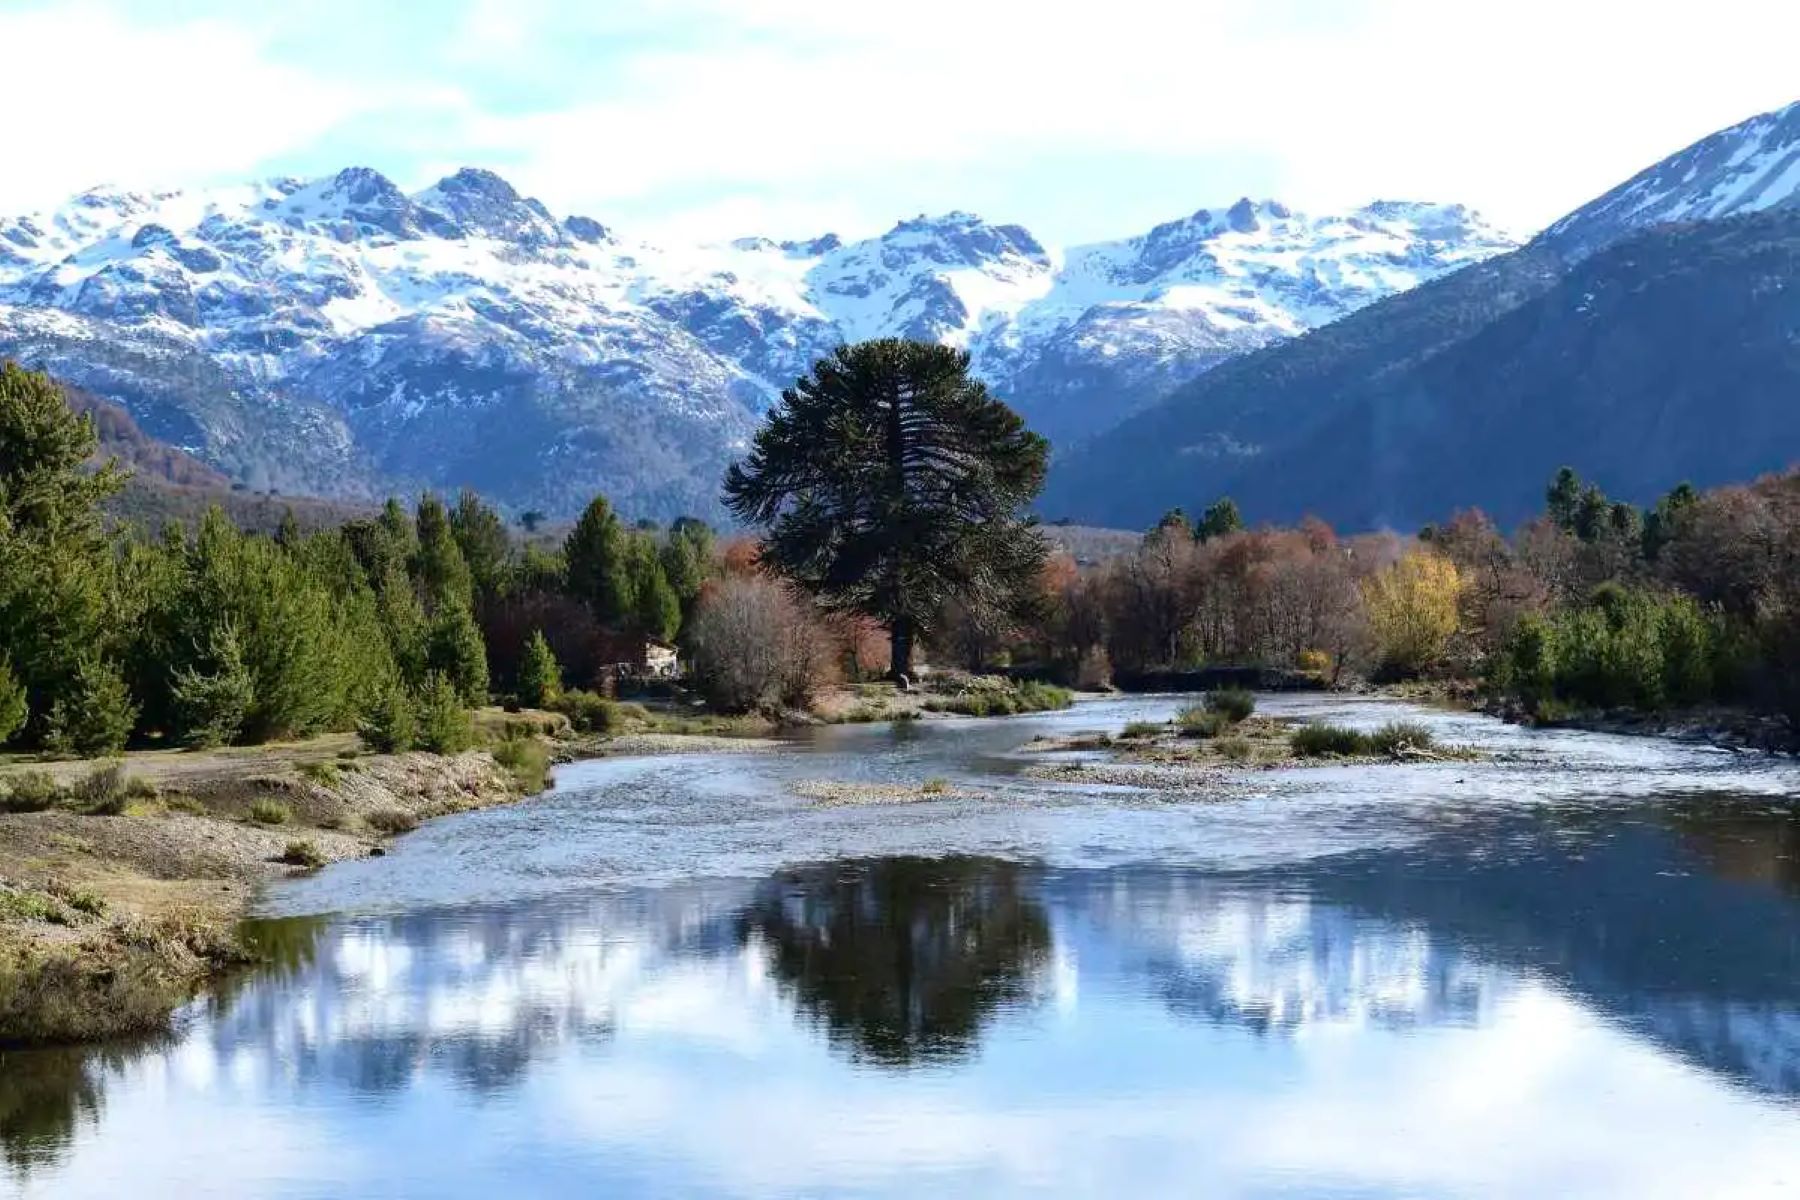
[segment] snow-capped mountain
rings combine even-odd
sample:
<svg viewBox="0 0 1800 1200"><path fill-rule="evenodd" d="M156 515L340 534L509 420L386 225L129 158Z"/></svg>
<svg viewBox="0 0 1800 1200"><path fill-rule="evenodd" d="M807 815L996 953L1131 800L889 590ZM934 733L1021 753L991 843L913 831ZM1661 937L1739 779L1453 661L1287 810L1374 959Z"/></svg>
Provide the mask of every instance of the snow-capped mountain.
<svg viewBox="0 0 1800 1200"><path fill-rule="evenodd" d="M1765 113L1715 133L1662 160L1548 227L1540 238L1571 260L1582 258L1649 226L1687 221L1712 220L1776 208L1800 207L1800 101L1781 109Z"/></svg>
<svg viewBox="0 0 1800 1200"><path fill-rule="evenodd" d="M1309 217L1269 200L1198 212L1134 238L1050 251L1019 225L993 225L965 212L903 221L875 239L661 246L626 238L586 216L558 217L490 172L466 168L411 196L366 167L328 177L159 194L93 189L52 211L0 220L0 350L126 404L150 432L184 446L254 486L342 494L472 484L506 504L567 512L603 488L632 513L714 512L718 474L783 388L836 343L883 335L939 340L969 349L979 375L1059 445L1099 432L1223 358L1293 336L1445 272L1510 248L1514 243L1462 206L1383 202L1342 214Z"/></svg>

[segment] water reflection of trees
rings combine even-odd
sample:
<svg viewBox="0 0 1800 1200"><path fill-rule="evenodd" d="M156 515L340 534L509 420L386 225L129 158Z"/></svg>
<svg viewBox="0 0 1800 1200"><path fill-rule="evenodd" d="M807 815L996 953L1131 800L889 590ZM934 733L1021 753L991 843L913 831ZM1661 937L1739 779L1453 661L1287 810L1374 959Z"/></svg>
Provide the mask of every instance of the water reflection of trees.
<svg viewBox="0 0 1800 1200"><path fill-rule="evenodd" d="M766 945L773 971L790 986L802 1007L825 1026L834 1042L873 1062L893 1066L953 1060L974 1050L986 1021L1001 1007L1026 1001L1033 995L1052 946L1049 920L1031 885L1033 872L1014 864L984 859L935 860L906 858L823 866L785 873L765 885L740 919L743 935Z"/></svg>
<svg viewBox="0 0 1800 1200"><path fill-rule="evenodd" d="M68 1151L82 1122L101 1119L106 1080L138 1056L168 1047L172 1039L156 1038L123 1042L98 1048L76 1047L29 1050L0 1050L0 1155L14 1174L22 1179L55 1166Z"/></svg>
<svg viewBox="0 0 1800 1200"><path fill-rule="evenodd" d="M1800 807L1789 805L1773 806L1746 798L1734 800L1701 796L1672 806L1666 818L1670 827L1678 832L1685 844L1719 876L1737 882L1774 888L1794 896L1800 896Z"/></svg>

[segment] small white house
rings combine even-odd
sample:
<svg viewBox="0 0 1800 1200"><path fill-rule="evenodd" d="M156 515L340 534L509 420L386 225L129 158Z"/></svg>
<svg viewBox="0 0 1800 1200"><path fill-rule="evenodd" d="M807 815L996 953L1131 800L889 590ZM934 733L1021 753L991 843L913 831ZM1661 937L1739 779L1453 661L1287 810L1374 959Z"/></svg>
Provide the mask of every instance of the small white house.
<svg viewBox="0 0 1800 1200"><path fill-rule="evenodd" d="M671 678L677 676L679 672L678 656L676 648L656 641L647 641L644 647L643 673L647 676L657 678Z"/></svg>

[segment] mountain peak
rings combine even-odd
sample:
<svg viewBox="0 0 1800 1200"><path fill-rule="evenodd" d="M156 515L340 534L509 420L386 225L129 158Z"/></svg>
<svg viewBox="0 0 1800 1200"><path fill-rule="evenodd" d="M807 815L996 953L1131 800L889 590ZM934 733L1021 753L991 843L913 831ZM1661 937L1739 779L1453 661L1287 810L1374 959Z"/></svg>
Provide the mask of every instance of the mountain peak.
<svg viewBox="0 0 1800 1200"><path fill-rule="evenodd" d="M1713 133L1653 165L1551 225L1538 239L1570 260L1581 259L1649 226L1699 220L1710 220L1776 208L1800 207L1800 101Z"/></svg>
<svg viewBox="0 0 1800 1200"><path fill-rule="evenodd" d="M890 248L908 247L932 261L948 265L979 266L999 260L1018 258L1040 267L1049 267L1050 259L1044 248L1028 230L1017 224L992 225L976 214L962 210L953 210L936 216L923 214L897 223L880 241Z"/></svg>
<svg viewBox="0 0 1800 1200"><path fill-rule="evenodd" d="M439 180L432 190L444 195L479 197L499 204L510 204L519 201L519 195L510 183L493 171L484 168L464 167L456 172Z"/></svg>
<svg viewBox="0 0 1800 1200"><path fill-rule="evenodd" d="M484 236L528 246L538 246L565 242L564 230L537 199L522 198L513 186L494 171L466 166L413 197L415 203L448 219L462 236Z"/></svg>

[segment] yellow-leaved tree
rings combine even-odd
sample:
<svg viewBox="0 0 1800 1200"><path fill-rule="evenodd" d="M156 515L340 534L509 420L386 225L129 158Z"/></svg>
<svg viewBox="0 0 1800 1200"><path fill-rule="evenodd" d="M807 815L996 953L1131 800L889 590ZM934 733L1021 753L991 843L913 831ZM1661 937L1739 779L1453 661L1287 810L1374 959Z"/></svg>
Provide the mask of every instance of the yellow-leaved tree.
<svg viewBox="0 0 1800 1200"><path fill-rule="evenodd" d="M1441 659L1458 627L1459 602L1464 583L1455 564L1446 557L1416 549L1365 581L1362 589L1379 669L1390 676L1414 676Z"/></svg>

